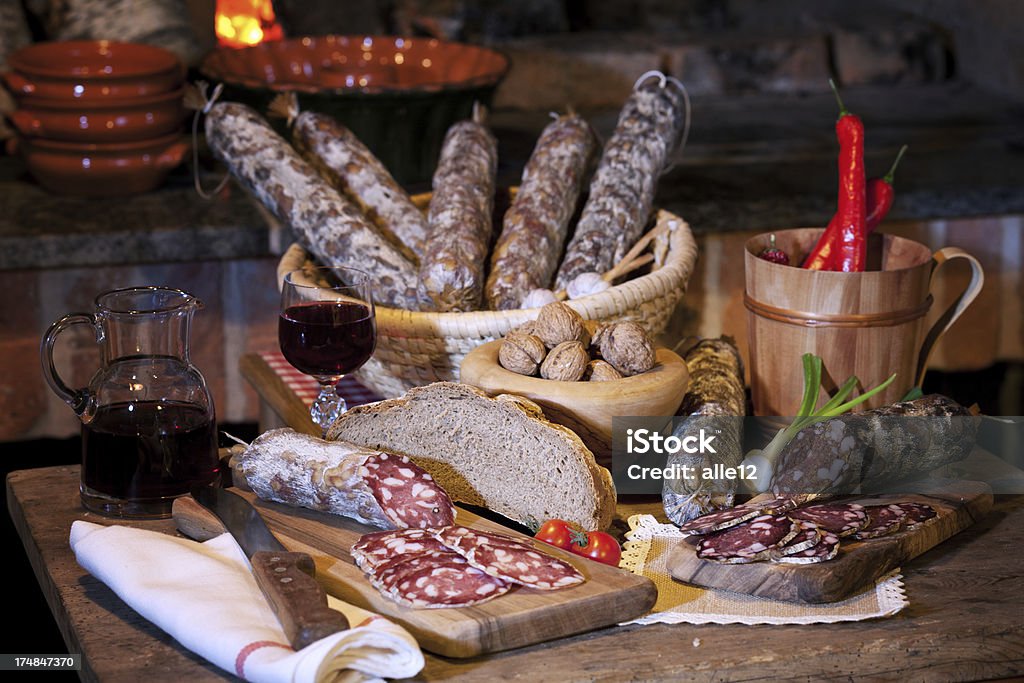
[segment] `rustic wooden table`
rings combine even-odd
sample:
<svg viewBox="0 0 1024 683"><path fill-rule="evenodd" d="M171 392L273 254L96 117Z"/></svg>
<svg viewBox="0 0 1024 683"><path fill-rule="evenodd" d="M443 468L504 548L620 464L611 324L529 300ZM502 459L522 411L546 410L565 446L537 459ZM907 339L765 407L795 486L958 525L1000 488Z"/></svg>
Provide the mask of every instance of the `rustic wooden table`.
<svg viewBox="0 0 1024 683"><path fill-rule="evenodd" d="M864 622L801 626L690 625L613 627L524 649L468 660L452 660L429 655L419 680L493 681L502 679L537 680L783 680L851 677L878 680L976 680L1024 675L1024 574L1020 559L1024 541L1024 496L1000 496L990 516L902 568L911 605L892 618ZM128 607L105 586L78 567L68 543L70 524L76 519L109 522L81 509L78 498L79 467L55 467L13 472L7 479L8 509L70 652L83 654L83 680L120 681L206 681L232 678L184 649ZM134 522L139 527L174 533L173 521Z"/></svg>

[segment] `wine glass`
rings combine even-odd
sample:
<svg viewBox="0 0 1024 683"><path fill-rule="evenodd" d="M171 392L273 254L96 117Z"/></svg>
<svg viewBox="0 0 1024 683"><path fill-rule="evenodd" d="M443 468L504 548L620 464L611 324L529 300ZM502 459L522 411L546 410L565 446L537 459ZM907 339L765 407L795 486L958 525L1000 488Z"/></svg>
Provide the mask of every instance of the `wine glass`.
<svg viewBox="0 0 1024 683"><path fill-rule="evenodd" d="M333 420L347 410L347 402L336 392L336 385L343 376L358 369L372 356L376 341L375 311L371 296L369 274L358 269L342 267L308 267L285 274L281 294L281 310L278 329L280 348L285 359L299 371L314 377L320 383L320 392L310 409L312 419L325 433Z"/></svg>

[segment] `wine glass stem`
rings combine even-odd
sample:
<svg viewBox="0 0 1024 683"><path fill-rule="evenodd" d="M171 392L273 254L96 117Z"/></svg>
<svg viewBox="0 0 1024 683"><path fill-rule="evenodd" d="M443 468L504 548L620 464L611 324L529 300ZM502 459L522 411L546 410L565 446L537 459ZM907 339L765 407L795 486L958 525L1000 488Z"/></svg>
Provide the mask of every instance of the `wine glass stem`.
<svg viewBox="0 0 1024 683"><path fill-rule="evenodd" d="M347 404L344 398L339 395L336 390L337 383L341 378L317 378L320 385L320 392L311 407L310 412L313 422L320 426L325 436L334 420L347 410Z"/></svg>

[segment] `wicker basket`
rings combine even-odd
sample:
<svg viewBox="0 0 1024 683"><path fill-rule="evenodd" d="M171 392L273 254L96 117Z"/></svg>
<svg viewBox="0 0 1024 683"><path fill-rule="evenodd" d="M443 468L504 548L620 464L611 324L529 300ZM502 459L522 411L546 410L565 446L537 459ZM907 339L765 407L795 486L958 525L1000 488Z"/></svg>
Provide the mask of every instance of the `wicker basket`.
<svg viewBox="0 0 1024 683"><path fill-rule="evenodd" d="M415 312L377 306L377 346L373 357L355 374L358 380L385 397L401 396L410 388L442 380L457 381L459 367L465 354L480 345L503 336L516 326L536 318L539 309L453 313ZM651 336L660 335L683 294L697 259L697 247L688 223L667 211L658 211L656 225L667 229L654 243L654 261L650 272L612 287L602 292L566 302L586 319L609 321L633 320L643 325ZM278 268L278 286L286 273L303 267L310 262L310 255L298 244L291 246L280 260ZM430 195L418 195L412 199L424 207Z"/></svg>

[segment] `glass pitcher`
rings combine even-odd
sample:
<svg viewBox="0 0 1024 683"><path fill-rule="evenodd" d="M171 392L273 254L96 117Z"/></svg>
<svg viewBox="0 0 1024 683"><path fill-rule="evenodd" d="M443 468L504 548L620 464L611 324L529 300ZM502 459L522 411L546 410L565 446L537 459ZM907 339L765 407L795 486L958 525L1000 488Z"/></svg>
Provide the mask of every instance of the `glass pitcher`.
<svg viewBox="0 0 1024 683"><path fill-rule="evenodd" d="M115 517L149 518L170 516L172 501L196 484L209 484L219 472L214 403L202 376L189 360L191 316L203 305L197 298L181 290L159 287L133 287L106 292L95 298L95 313L70 313L53 324L42 339L41 352L44 377L53 391L69 404L82 421L81 500L88 510ZM74 324L89 324L102 351L101 366L85 389L68 389L57 373L52 353L59 332Z"/></svg>

